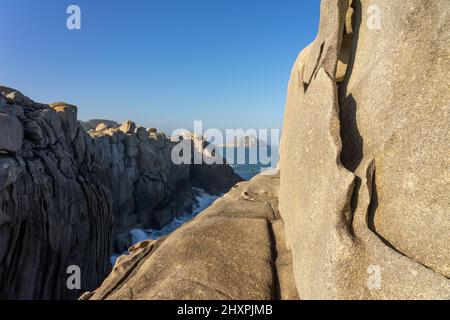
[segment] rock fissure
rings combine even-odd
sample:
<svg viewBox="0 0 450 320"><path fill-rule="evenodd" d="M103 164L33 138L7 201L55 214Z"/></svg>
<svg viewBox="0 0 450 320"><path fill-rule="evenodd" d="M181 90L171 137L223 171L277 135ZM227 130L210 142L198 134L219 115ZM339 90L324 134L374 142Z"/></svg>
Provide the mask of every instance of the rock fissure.
<svg viewBox="0 0 450 320"><path fill-rule="evenodd" d="M370 29L366 23L371 17L368 8L373 4L368 0L340 1L322 0L321 20L317 39L301 53L294 66L289 86L281 148L280 212L285 224L287 242L293 253L295 277L300 296L304 299L427 299L444 298L450 294L449 271L449 204L447 195L450 185L445 173L448 154L448 115L441 108L450 98L447 81L449 61L442 59L444 52L449 59L448 46L431 47L424 44L446 36L440 28L450 16L440 14L450 10L449 1L434 1L432 7L418 0L406 2L381 0L377 3L383 22L381 29ZM367 287L367 271L373 267L382 269L383 285L378 291ZM326 72L318 71L305 92L297 84L310 76L324 43L321 65ZM372 161L376 161L376 175L372 178L367 175ZM326 118L329 126L325 132L323 124ZM438 12L440 24L435 23ZM372 184L377 192L371 192Z"/></svg>

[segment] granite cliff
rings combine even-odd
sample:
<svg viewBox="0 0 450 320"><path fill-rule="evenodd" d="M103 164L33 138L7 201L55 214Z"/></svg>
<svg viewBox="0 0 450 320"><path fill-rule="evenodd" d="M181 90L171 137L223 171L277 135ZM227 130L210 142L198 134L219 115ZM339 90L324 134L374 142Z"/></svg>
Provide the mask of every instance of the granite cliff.
<svg viewBox="0 0 450 320"><path fill-rule="evenodd" d="M210 193L231 187L238 179L227 166L173 166L164 160L172 143L156 131L137 127L130 121L122 125L92 122L89 134L80 129L76 121L76 108L67 104L45 105L36 104L17 92L2 87L0 124L0 297L64 297L64 268L69 264L78 264L90 272L83 287L88 290L80 299L448 299L450 295L450 168L449 164L450 144L450 2L446 0L322 0L319 32L313 43L301 52L293 68L289 84L280 154L279 172L258 176L249 182L241 182L196 218L173 233L156 241L145 241L131 247L128 255L121 257L100 287L94 289L109 270L107 260L114 234L117 249L127 246L126 229L138 225L158 225L191 205L191 186L210 188ZM204 142L194 141L191 156L195 157L198 147ZM228 178L218 178L215 169ZM180 201L171 201L175 193Z"/></svg>
<svg viewBox="0 0 450 320"><path fill-rule="evenodd" d="M77 107L65 103L45 104L36 103L16 90L0 86L0 299L76 299L82 292L96 288L111 270L110 259L112 251L123 251L132 244L128 232L133 228L162 227L175 217L190 210L195 203L195 187L216 194L226 192L237 182L241 180L228 165L197 165L195 169L191 164L174 165L171 160L171 150L175 143L153 129L137 128L130 120L117 128L113 122L101 121L101 126L96 130L86 132L77 121ZM68 290L66 283L68 277L67 268L74 265L79 267L82 273L80 290ZM202 153L193 147L191 157L196 152Z"/></svg>
<svg viewBox="0 0 450 320"><path fill-rule="evenodd" d="M289 87L281 148L280 213L285 222L287 243L293 254L294 272L300 297L306 299L445 299L450 296L450 204L448 195L450 191L449 166L450 142L449 130L450 116L450 2L446 0L426 1L322 0L319 34L314 42L301 53L293 69Z"/></svg>
<svg viewBox="0 0 450 320"><path fill-rule="evenodd" d="M320 299L448 299L450 295L450 205L449 136L450 108L450 4L448 0L425 1L421 0L322 0L319 32L313 43L302 51L293 68L289 85L280 155L279 178L260 176L237 187L189 224L160 241L143 243L130 249L131 255L120 259L112 273L98 290L84 294L83 299L190 299L268 299L281 298ZM280 256L284 256L283 271L277 268Z"/></svg>

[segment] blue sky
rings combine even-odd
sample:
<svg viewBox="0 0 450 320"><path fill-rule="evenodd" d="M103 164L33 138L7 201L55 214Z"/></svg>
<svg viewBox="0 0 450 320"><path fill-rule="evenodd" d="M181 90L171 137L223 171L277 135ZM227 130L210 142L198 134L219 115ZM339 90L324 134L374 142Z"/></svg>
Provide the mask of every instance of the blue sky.
<svg viewBox="0 0 450 320"><path fill-rule="evenodd" d="M194 120L203 120L206 128L281 128L286 91L291 68L299 52L313 40L318 29L320 0L101 0L0 0L0 34L2 41L0 53L0 83L17 89L39 102L65 101L78 105L80 119L105 118L121 122L130 119L148 127L155 127L170 132L176 128L192 128ZM71 3L81 7L82 30L68 30L66 26L66 9Z"/></svg>

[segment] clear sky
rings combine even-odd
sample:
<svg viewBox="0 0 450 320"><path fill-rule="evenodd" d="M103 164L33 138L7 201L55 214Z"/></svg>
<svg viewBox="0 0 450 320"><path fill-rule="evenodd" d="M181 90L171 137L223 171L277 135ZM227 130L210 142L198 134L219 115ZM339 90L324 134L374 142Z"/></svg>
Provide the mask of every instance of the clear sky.
<svg viewBox="0 0 450 320"><path fill-rule="evenodd" d="M60 0L0 0L0 84L16 88L38 102L65 101L79 106L79 119L105 118L121 122L128 119L148 127L156 127L170 133L175 128L192 128L194 120L203 120L206 128L281 128L285 98L291 68L299 52L313 40L318 29L320 0ZM82 30L68 30L66 9L71 4L80 5Z"/></svg>

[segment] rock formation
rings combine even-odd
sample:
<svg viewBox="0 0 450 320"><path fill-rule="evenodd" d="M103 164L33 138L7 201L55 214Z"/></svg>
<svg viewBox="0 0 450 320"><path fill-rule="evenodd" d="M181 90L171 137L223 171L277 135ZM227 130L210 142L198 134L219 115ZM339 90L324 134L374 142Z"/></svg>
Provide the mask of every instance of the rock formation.
<svg viewBox="0 0 450 320"><path fill-rule="evenodd" d="M261 175L239 184L196 218L173 233L156 241L146 241L131 247L129 255L120 257L112 272L99 288L82 295L83 299L448 299L450 295L450 170L449 166L450 138L448 127L450 120L450 3L446 0L423 1L361 0L322 0L319 32L315 41L301 52L294 66L289 84L281 149L280 176ZM41 105L8 88L0 88L0 239L0 297L64 297L64 268L69 264L79 264L90 273L82 288L93 288L108 270L107 261L113 231L117 248L127 245L126 230L137 225L160 225L192 204L192 185L216 194L230 186L238 179L227 166L175 165L167 160L174 144L154 129L146 130L129 121L121 125L92 123L87 135L76 123L76 108L67 104ZM188 136L190 159L206 154L205 163L216 156L200 138ZM216 171L226 179L217 178Z"/></svg>
<svg viewBox="0 0 450 320"><path fill-rule="evenodd" d="M267 143L253 135L243 135L239 136L235 137L235 141L220 145L218 145L219 147L236 148L260 148L267 147Z"/></svg>
<svg viewBox="0 0 450 320"><path fill-rule="evenodd" d="M295 276L300 297L306 299L434 299L450 297L450 204L448 195L450 191L449 167L450 141L448 125L450 121L450 2L446 0L422 1L322 0L320 31L314 42L301 53L293 69L289 88L281 150L280 213L285 222L287 243L293 254ZM381 28L374 28L370 21L381 18Z"/></svg>
<svg viewBox="0 0 450 320"><path fill-rule="evenodd" d="M104 129L118 127L119 125L117 122L109 120L103 119L91 119L93 120L85 121L78 121L81 126L85 131L89 131L94 130L95 132L97 128L100 124L102 126L99 131Z"/></svg>
<svg viewBox="0 0 450 320"><path fill-rule="evenodd" d="M104 300L115 299L273 299L298 299L293 276L290 253L285 248L283 225L277 209L277 197L279 178L275 176L257 176L252 181L240 183L197 217L170 235L157 241L145 241L131 248L129 255L120 257L112 272L99 289L85 294L82 299Z"/></svg>
<svg viewBox="0 0 450 320"><path fill-rule="evenodd" d="M241 180L228 165L215 164L205 165L202 159L198 165L193 165L195 156L205 156L203 141L191 137L182 142L189 144L190 160L187 164L175 164L171 159L172 149L179 143L167 139L165 135L154 129L139 128L133 121L126 121L121 126L113 127L99 123L95 130L87 131L93 138L92 143L97 152L99 166L107 171L94 176L112 192L113 199L114 235L114 252L124 252L131 246L129 231L133 229L146 229L152 227L158 228L164 226L180 215L191 211L195 200L196 191L193 187L201 189L210 194L217 195L227 191L235 184Z"/></svg>
<svg viewBox="0 0 450 320"><path fill-rule="evenodd" d="M82 292L96 288L110 271L110 258L112 251L123 251L131 245L128 233L132 228L162 227L175 217L190 210L195 203L194 187L219 194L227 191L237 182L241 180L228 165L174 165L171 160L171 149L175 144L153 129L147 130L128 121L120 127L112 121L90 122L89 135L77 121L77 107L64 103L47 105L34 102L14 89L0 86L0 299L76 299ZM81 268L81 290L68 290L66 283L68 277L67 268L73 265Z"/></svg>
<svg viewBox="0 0 450 320"><path fill-rule="evenodd" d="M300 53L293 69L289 86L281 148L279 206L284 223L287 247L293 254L293 274L277 271L278 277L294 278L300 299L448 299L450 295L450 201L450 175L448 157L450 153L450 77L450 4L447 0L421 1L322 0L319 34L314 42ZM267 247L270 237L260 219L275 210L276 192L268 188L274 181L260 175L252 181L234 189L195 220L170 236L157 242L143 243L131 249L131 255L121 259L110 276L98 290L82 298L103 299L211 298L266 299L280 297L274 294L269 268L266 263L270 251ZM284 233L277 230L275 238L282 239ZM294 290L289 290L287 297L295 297ZM283 247L279 252L289 252Z"/></svg>
<svg viewBox="0 0 450 320"><path fill-rule="evenodd" d="M93 160L91 151L85 145L90 139L84 131L79 129L76 119L76 107L64 104L52 106L35 103L18 92L8 88L0 87L0 195L0 299L33 299L76 298L81 290L68 291L66 286L67 268L73 264L79 266L83 272L82 288L94 287L110 272L109 257L111 253L112 211L111 193L93 178L92 172L101 170Z"/></svg>

